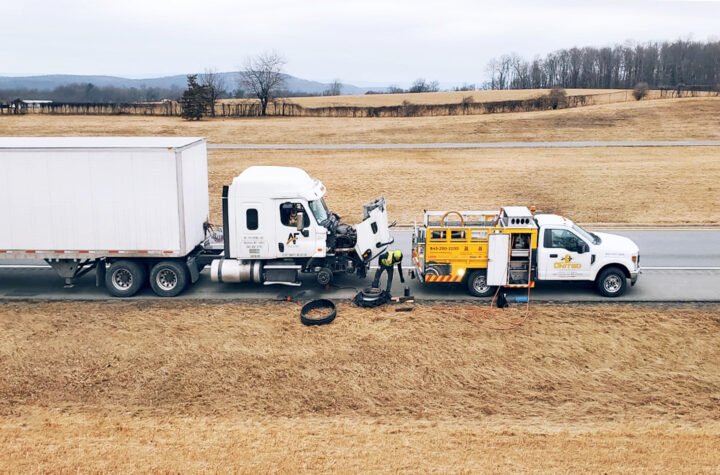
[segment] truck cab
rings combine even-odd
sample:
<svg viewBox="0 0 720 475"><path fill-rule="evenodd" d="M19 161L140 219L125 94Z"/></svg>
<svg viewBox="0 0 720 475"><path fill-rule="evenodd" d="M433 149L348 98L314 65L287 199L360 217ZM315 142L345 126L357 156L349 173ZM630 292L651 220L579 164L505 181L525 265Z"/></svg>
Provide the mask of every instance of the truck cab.
<svg viewBox="0 0 720 475"><path fill-rule="evenodd" d="M356 273L363 278L370 261L383 252L391 242L385 202L381 197L363 207L363 221L355 226L344 223L338 215L330 211L325 201L326 187L301 169L290 167L252 166L234 178L232 184L223 190L223 207L224 251L222 258L211 262L211 278L220 282L252 282L268 284L300 285L298 278L300 273L315 273L319 283L325 285L331 282L335 273Z"/></svg>

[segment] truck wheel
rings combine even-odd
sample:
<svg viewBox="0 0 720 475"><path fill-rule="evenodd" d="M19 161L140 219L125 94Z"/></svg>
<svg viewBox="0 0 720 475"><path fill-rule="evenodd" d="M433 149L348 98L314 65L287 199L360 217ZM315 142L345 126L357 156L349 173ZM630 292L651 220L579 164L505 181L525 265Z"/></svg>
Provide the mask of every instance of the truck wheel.
<svg viewBox="0 0 720 475"><path fill-rule="evenodd" d="M318 283L323 286L327 286L332 282L333 278L333 272L329 268L325 267L318 271L316 278Z"/></svg>
<svg viewBox="0 0 720 475"><path fill-rule="evenodd" d="M612 267L602 271L597 279L597 287L600 294L606 297L619 297L625 293L627 286L627 279L622 270L616 267Z"/></svg>
<svg viewBox="0 0 720 475"><path fill-rule="evenodd" d="M495 287L487 285L486 271L478 270L470 273L467 280L467 287L470 294L476 297L488 297L493 295L495 291Z"/></svg>
<svg viewBox="0 0 720 475"><path fill-rule="evenodd" d="M112 263L105 273L105 287L112 296L119 297L130 297L134 295L144 286L147 275L145 267L141 264L131 260L119 260Z"/></svg>
<svg viewBox="0 0 720 475"><path fill-rule="evenodd" d="M186 265L181 262L168 260L159 262L153 266L150 275L150 284L155 294L161 297L173 297L178 295L185 289L189 281L189 272Z"/></svg>

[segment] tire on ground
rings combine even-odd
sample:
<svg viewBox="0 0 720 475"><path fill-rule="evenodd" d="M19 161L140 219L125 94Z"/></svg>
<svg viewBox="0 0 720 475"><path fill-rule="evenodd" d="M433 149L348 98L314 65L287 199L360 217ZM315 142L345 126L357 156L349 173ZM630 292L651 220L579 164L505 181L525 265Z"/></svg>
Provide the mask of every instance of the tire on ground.
<svg viewBox="0 0 720 475"><path fill-rule="evenodd" d="M305 304L302 308L300 314L300 319L302 324L309 326L323 325L331 323L336 318L337 312L335 305L332 301L325 299L316 299L318 300L313 300ZM310 314L314 310L322 310L326 312L324 316L318 318Z"/></svg>
<svg viewBox="0 0 720 475"><path fill-rule="evenodd" d="M112 296L119 297L131 297L141 290L145 284L147 277L147 273L144 264L131 260L119 260L111 263L105 274L105 287Z"/></svg>
<svg viewBox="0 0 720 475"><path fill-rule="evenodd" d="M492 296L495 292L495 287L487 285L486 270L475 270L468 275L467 282L467 289L470 294L476 297L487 297Z"/></svg>
<svg viewBox="0 0 720 475"><path fill-rule="evenodd" d="M152 267L150 275L150 285L155 294L161 297L173 297L179 295L187 286L190 280L188 269L184 262L173 260L166 260L159 262Z"/></svg>
<svg viewBox="0 0 720 475"><path fill-rule="evenodd" d="M597 278L596 282L597 288L600 294L606 297L619 297L623 295L627 288L627 279L623 270L617 267L609 267L601 272Z"/></svg>

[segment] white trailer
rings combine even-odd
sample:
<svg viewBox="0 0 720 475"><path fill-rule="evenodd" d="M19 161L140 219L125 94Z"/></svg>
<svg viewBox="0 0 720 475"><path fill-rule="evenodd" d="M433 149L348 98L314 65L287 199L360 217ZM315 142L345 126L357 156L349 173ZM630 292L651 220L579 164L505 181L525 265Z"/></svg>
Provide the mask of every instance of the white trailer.
<svg viewBox="0 0 720 475"><path fill-rule="evenodd" d="M316 273L320 282L328 284L335 272L354 272L363 276L370 260L384 250L390 241L384 199L365 206L365 220L356 228L342 223L324 204L325 186L299 169L280 167L251 167L233 181L223 194L223 228L213 227L208 223L209 207L206 140L201 138L123 137L91 138L15 138L0 138L0 261L45 260L70 286L79 276L96 269L98 285L103 284L113 296L134 296L147 281L159 296L175 296L197 280L203 267L213 264L213 280L224 282L248 282L298 285L298 273ZM300 211L301 222L288 237L285 214L289 205ZM261 227L254 229L247 224L248 209L254 210L256 220L260 218ZM267 251L248 250L248 244L262 240Z"/></svg>

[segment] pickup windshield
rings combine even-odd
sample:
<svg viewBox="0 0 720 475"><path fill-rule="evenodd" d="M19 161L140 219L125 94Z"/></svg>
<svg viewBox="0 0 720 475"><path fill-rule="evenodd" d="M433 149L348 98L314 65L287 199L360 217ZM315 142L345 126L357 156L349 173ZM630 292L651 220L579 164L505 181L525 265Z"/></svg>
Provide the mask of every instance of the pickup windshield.
<svg viewBox="0 0 720 475"><path fill-rule="evenodd" d="M322 225L326 222L329 216L328 208L325 203L323 197L318 200L313 200L308 203L311 210L317 222Z"/></svg>
<svg viewBox="0 0 720 475"><path fill-rule="evenodd" d="M581 227L573 223L572 227L575 232L581 236L586 240L591 242L596 245L601 243L601 241L599 237L585 230Z"/></svg>

